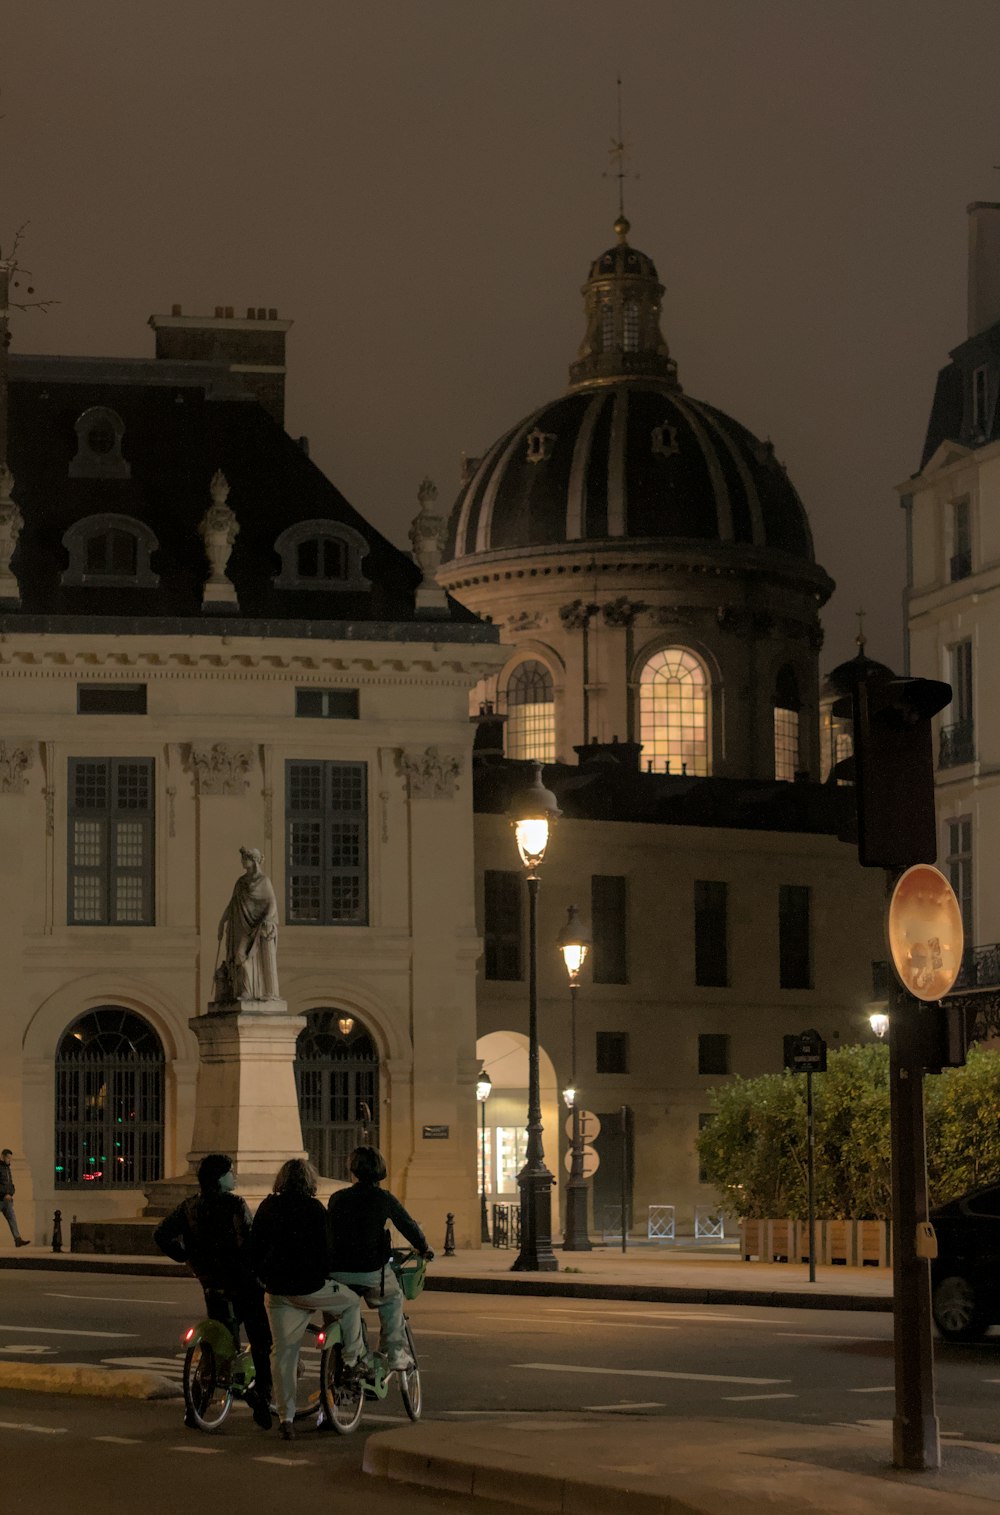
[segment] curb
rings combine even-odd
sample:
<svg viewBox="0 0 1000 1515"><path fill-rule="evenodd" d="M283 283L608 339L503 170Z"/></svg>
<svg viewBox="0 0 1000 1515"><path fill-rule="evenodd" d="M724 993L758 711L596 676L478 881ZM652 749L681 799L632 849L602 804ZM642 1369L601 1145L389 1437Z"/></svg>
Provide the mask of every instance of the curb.
<svg viewBox="0 0 1000 1515"><path fill-rule="evenodd" d="M0 1364L0 1389L16 1389L37 1392L107 1398L121 1398L147 1400L182 1397L181 1387L163 1375L144 1369L114 1369L85 1364L60 1364L7 1362Z"/></svg>
<svg viewBox="0 0 1000 1515"><path fill-rule="evenodd" d="M73 1253L65 1254L35 1255L29 1258L18 1255L0 1256L0 1269L23 1269L31 1271L50 1271L115 1274L126 1276L184 1277L189 1279L193 1277L186 1265L167 1260L163 1262L110 1258L94 1255Z"/></svg>

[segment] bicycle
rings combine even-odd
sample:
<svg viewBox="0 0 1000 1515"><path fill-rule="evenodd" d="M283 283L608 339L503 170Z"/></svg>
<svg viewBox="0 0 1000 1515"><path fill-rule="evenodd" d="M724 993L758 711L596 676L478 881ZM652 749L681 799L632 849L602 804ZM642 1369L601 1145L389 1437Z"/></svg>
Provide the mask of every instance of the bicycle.
<svg viewBox="0 0 1000 1515"><path fill-rule="evenodd" d="M320 1390L325 1422L342 1435L351 1434L361 1421L365 1399L380 1401L387 1397L391 1378L398 1376L400 1393L406 1413L414 1423L420 1418L422 1407L420 1372L409 1319L404 1312L405 1341L412 1363L409 1369L390 1369L385 1358L369 1348L365 1321L362 1317L364 1348L361 1373L347 1369L343 1361L342 1340L338 1323L328 1327L320 1364ZM389 1261L406 1301L413 1301L422 1291L429 1257L409 1249L392 1252Z"/></svg>
<svg viewBox="0 0 1000 1515"><path fill-rule="evenodd" d="M183 1372L183 1389L185 1405L185 1424L205 1432L217 1432L228 1416L234 1400L247 1401L254 1388L255 1368L250 1348L241 1346L237 1325L235 1333L225 1322L212 1318L206 1318L188 1329L182 1339L186 1347ZM318 1359L305 1364L300 1353L300 1377L307 1380L303 1401L295 1413L296 1421L323 1414ZM317 1347L322 1348L325 1338L321 1328L311 1323L306 1329L317 1341Z"/></svg>

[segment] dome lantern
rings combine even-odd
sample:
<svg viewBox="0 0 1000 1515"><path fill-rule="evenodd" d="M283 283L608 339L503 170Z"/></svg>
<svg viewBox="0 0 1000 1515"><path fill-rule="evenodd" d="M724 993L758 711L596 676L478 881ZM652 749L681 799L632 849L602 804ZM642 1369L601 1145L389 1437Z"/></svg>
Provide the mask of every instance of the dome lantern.
<svg viewBox="0 0 1000 1515"><path fill-rule="evenodd" d="M570 389L631 377L654 377L678 388L676 367L660 328L661 303L664 291L652 259L628 243L630 224L622 213L613 224L618 242L594 260L583 290L586 325L584 337L570 371Z"/></svg>

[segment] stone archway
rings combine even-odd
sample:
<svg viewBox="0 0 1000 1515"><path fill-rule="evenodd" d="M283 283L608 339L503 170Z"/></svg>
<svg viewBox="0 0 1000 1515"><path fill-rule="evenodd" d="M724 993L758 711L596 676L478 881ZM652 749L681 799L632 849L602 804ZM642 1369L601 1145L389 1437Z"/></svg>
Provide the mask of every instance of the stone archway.
<svg viewBox="0 0 1000 1515"><path fill-rule="evenodd" d="M305 1012L306 1026L299 1036L296 1045L295 1076L304 1147L322 1177L343 1181L348 1180L347 1159L353 1147L363 1142L379 1147L379 1060L376 1042L364 1023L344 1009L321 1007Z"/></svg>
<svg viewBox="0 0 1000 1515"><path fill-rule="evenodd" d="M523 1164L528 1090L528 1038L520 1032L498 1031L479 1037L476 1051L492 1081L492 1091L485 1107L486 1151L486 1193L489 1204L496 1200L513 1202L518 1196L516 1173ZM545 1049L539 1048L539 1075L545 1160L558 1185L560 1178L560 1124L561 1108L555 1067ZM477 1140L477 1186L481 1181L481 1135ZM558 1216L554 1187L553 1215Z"/></svg>

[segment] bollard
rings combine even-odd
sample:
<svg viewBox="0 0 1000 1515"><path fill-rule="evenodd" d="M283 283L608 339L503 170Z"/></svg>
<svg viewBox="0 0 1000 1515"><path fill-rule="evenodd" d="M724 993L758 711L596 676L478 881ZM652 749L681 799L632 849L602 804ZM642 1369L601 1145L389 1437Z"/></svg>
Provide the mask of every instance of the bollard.
<svg viewBox="0 0 1000 1515"><path fill-rule="evenodd" d="M62 1253L62 1214L60 1209L56 1209L54 1213L52 1232L52 1253Z"/></svg>
<svg viewBox="0 0 1000 1515"><path fill-rule="evenodd" d="M444 1255L450 1257L455 1255L454 1212L447 1212L444 1250Z"/></svg>

